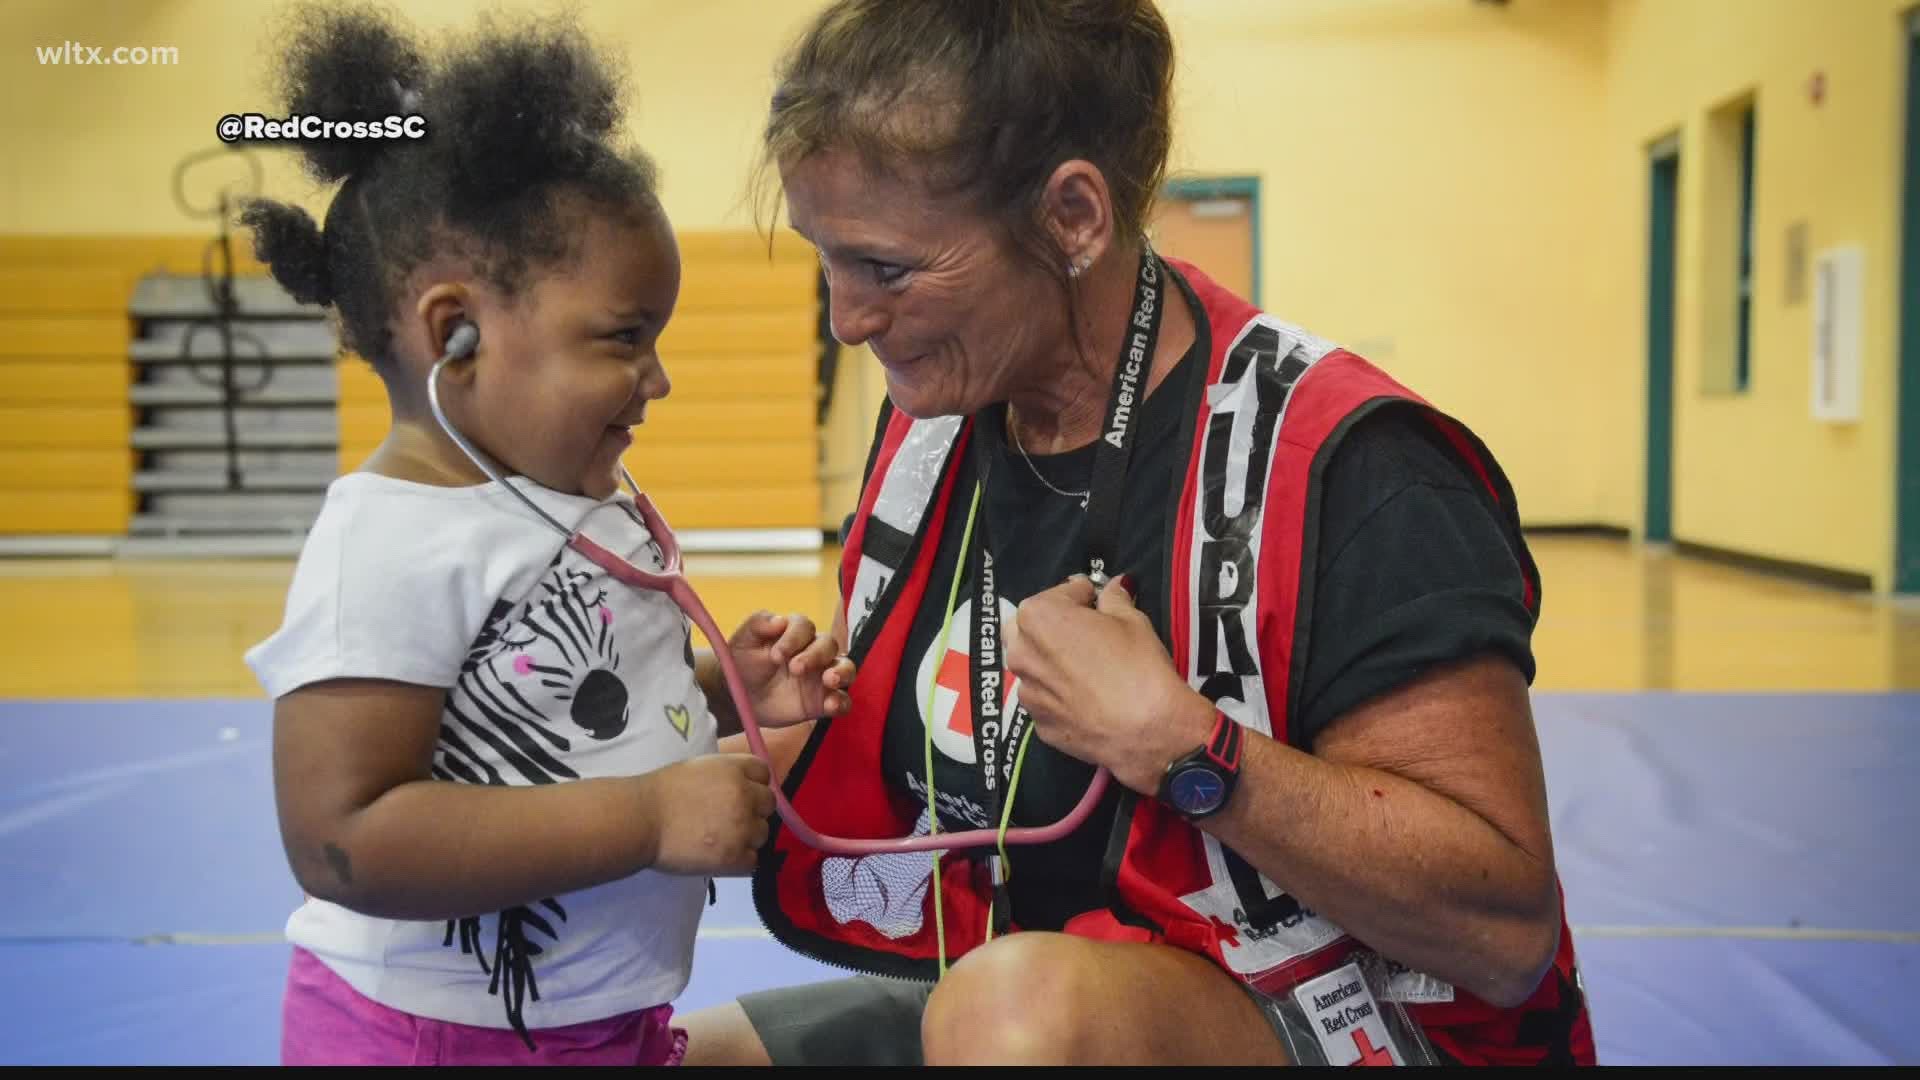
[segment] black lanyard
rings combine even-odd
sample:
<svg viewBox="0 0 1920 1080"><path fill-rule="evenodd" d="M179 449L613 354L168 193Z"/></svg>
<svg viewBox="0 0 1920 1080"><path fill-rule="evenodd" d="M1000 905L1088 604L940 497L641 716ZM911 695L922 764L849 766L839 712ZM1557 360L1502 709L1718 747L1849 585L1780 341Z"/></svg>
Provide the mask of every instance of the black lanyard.
<svg viewBox="0 0 1920 1080"><path fill-rule="evenodd" d="M1085 544L1089 575L1099 588L1116 569L1118 520L1138 414L1144 404L1143 382L1150 368L1161 322L1163 287L1162 269L1150 246L1143 246L1139 273L1095 459L1086 506ZM974 549L966 554L972 575L973 607L969 641L971 698L976 761L981 769L989 827L998 828L1003 811L1004 795L1013 778L1015 758L1031 718L1023 707L1005 715L1004 649L999 616L999 596L984 515L977 521ZM996 872L996 930L1003 929L1008 906ZM975 437L977 475L986 476L983 444Z"/></svg>

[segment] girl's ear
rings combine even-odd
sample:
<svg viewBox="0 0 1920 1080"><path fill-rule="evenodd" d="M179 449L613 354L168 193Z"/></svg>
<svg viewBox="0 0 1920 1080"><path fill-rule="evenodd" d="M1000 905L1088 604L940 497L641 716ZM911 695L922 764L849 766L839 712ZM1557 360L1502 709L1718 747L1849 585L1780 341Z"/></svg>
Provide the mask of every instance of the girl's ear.
<svg viewBox="0 0 1920 1080"><path fill-rule="evenodd" d="M470 378L475 365L469 361L476 357L480 346L478 326L473 317L469 296L464 286L453 283L440 283L427 289L416 304L415 317L432 354L431 361L437 361L451 353L454 359L444 370L446 376L459 380Z"/></svg>

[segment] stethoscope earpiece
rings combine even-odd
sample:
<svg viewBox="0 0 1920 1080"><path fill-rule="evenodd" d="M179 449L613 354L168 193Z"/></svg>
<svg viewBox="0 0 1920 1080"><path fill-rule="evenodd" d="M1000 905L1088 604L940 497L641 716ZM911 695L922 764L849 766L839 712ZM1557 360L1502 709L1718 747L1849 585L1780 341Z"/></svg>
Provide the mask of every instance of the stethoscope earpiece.
<svg viewBox="0 0 1920 1080"><path fill-rule="evenodd" d="M473 323L463 321L449 336L443 352L444 359L451 360L465 359L473 355L477 348L479 337L479 331Z"/></svg>

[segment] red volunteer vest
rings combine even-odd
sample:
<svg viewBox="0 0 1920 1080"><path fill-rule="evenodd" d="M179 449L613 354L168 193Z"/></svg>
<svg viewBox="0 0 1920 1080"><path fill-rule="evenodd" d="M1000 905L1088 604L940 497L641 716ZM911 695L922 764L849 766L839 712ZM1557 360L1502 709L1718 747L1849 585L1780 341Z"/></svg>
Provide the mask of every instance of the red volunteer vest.
<svg viewBox="0 0 1920 1080"><path fill-rule="evenodd" d="M1284 743L1296 674L1296 645L1313 598L1301 567L1314 565L1320 466L1346 428L1373 408L1395 401L1420 406L1478 473L1517 532L1513 495L1501 469L1475 436L1364 360L1260 312L1180 260L1165 259L1197 296L1200 340L1210 343L1207 375L1191 399L1191 450L1176 498L1166 635L1174 663L1192 685L1238 723ZM893 838L927 830L926 792L900 792L882 779L882 734L906 657L909 628L924 604L943 602L926 591L973 421L958 416L919 421L895 412L884 430L846 544L839 581L853 657L860 669L847 715L818 723L786 780L787 795L804 819L825 834ZM1073 919L1065 932L1105 939L1161 942L1200 953L1249 984L1276 993L1341 964L1360 946L1337 926L1307 909L1220 843L1157 802L1125 794L1104 874L1110 905ZM802 845L777 821L754 877L755 902L773 935L796 951L851 970L930 980L937 976L938 941L929 854L834 858ZM1593 1044L1563 905L1560 945L1553 968L1526 1004L1503 1010L1416 972L1395 975L1391 988L1437 1048L1466 1063L1593 1063ZM954 852L940 859L941 916L949 962L985 941L991 885L985 861ZM1538 572L1521 546L1526 603L1538 612Z"/></svg>

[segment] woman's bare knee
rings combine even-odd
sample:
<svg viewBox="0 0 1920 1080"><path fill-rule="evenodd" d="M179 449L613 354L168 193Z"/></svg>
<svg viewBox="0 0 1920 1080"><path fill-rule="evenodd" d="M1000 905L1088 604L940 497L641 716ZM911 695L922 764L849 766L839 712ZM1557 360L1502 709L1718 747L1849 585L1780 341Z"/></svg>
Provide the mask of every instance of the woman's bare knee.
<svg viewBox="0 0 1920 1080"><path fill-rule="evenodd" d="M1060 934L1019 933L963 957L935 989L922 1022L923 1047L928 1064L1285 1064L1284 1050L1265 1017L1229 975L1198 956L1165 946L1099 942Z"/></svg>
<svg viewBox="0 0 1920 1080"><path fill-rule="evenodd" d="M998 940L969 954L956 963L932 993L922 1024L923 1051L928 1064L1072 1064L1087 1061L1088 997L1078 988L1094 975L1086 965L1088 956L1076 940L1055 934L1024 933Z"/></svg>

